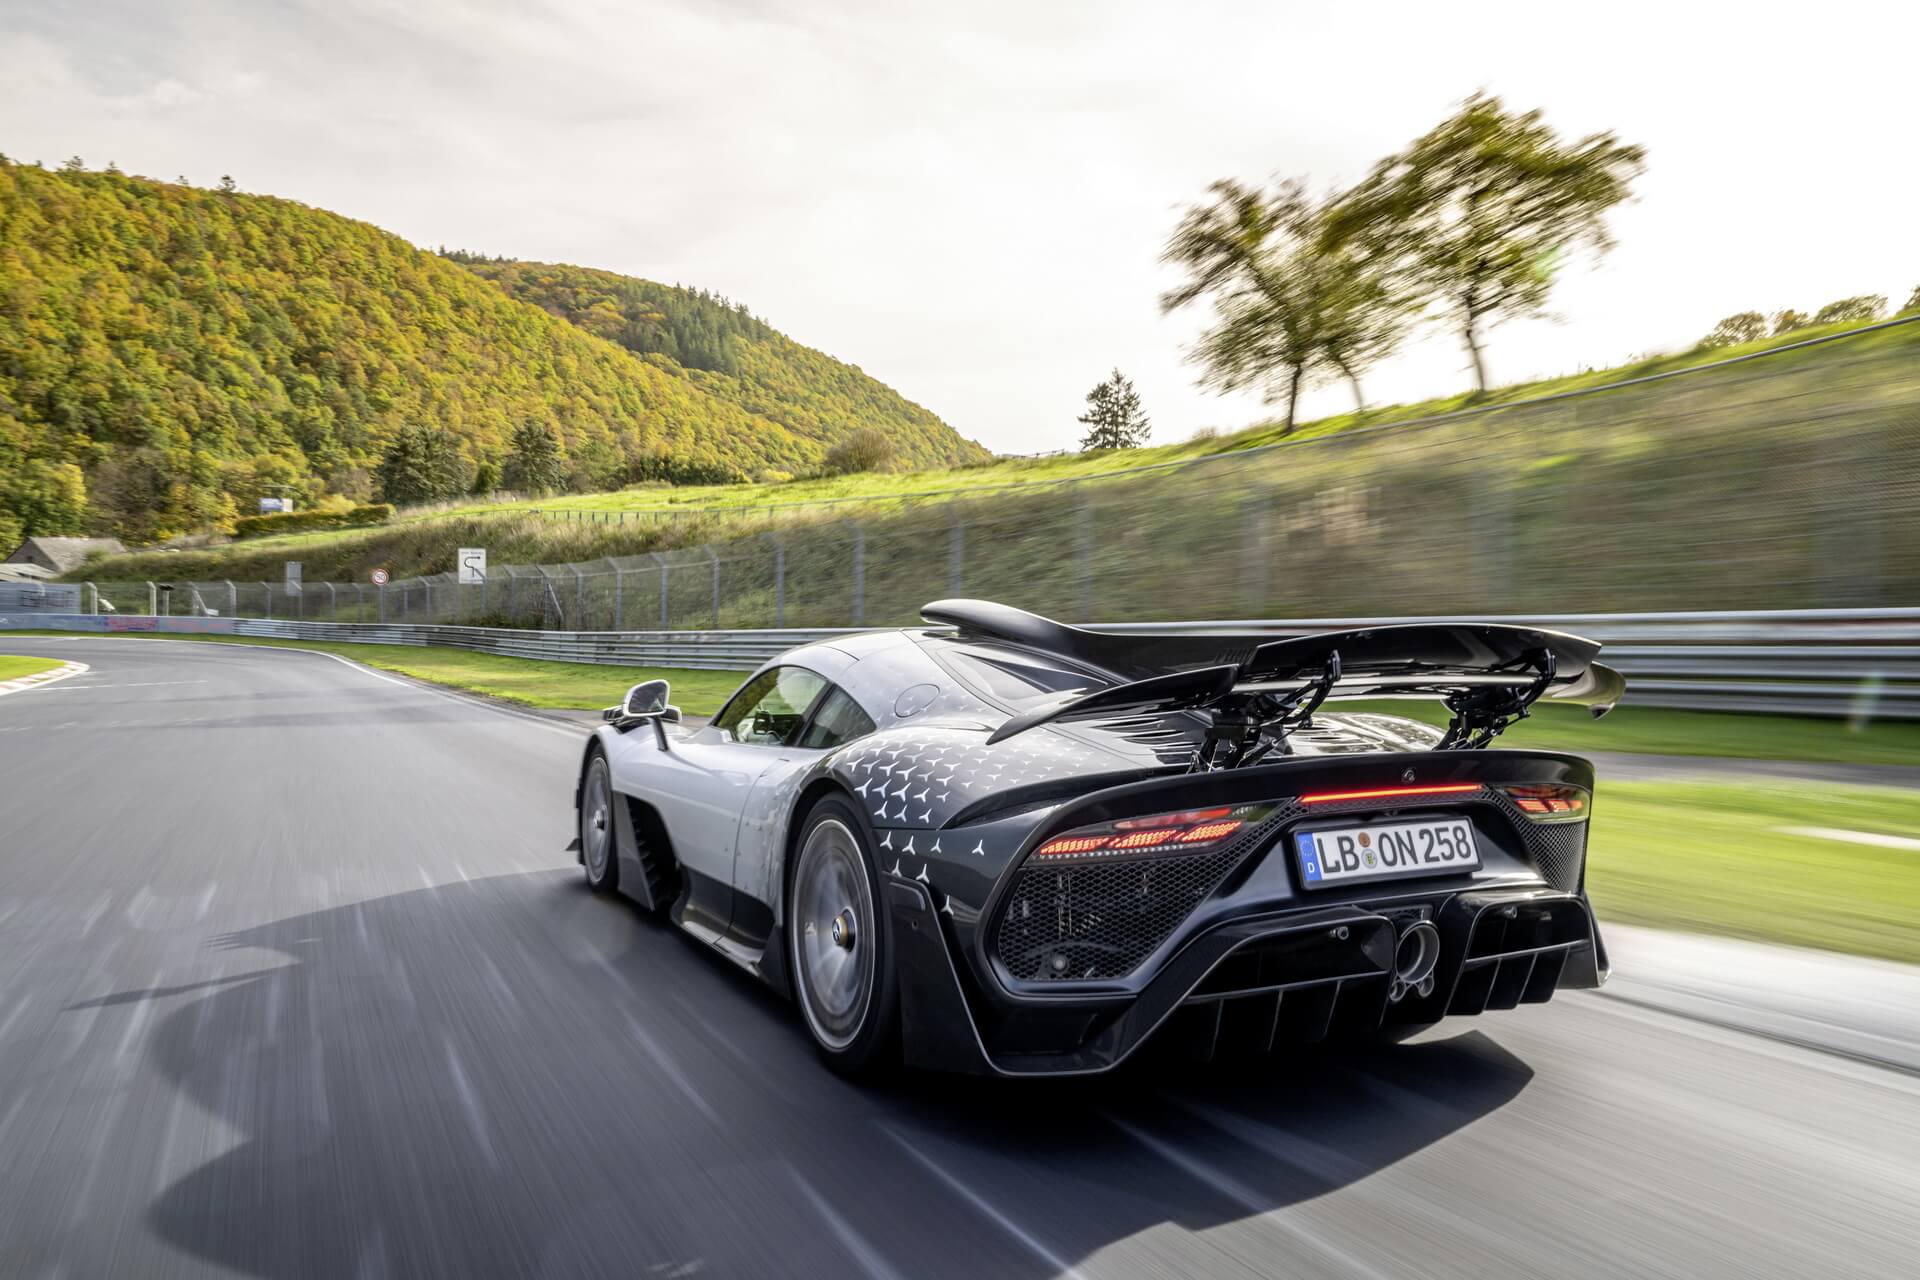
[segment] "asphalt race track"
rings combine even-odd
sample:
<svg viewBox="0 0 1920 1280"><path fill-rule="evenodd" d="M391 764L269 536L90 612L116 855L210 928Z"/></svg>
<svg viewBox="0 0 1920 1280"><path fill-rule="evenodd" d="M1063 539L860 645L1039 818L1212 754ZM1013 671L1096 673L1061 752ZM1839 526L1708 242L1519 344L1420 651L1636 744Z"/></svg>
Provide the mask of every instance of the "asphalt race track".
<svg viewBox="0 0 1920 1280"><path fill-rule="evenodd" d="M1306 1058L1256 1079L1160 1070L1105 1082L1013 1087L928 1075L862 1090L823 1071L791 1011L689 939L586 891L567 851L578 730L490 708L316 654L145 640L7 638L0 647L86 661L86 675L0 699L0 1276L970 1276L1889 1276L1913 1273L1920 1250L1920 1078L1587 994L1448 1025L1400 1047Z"/></svg>

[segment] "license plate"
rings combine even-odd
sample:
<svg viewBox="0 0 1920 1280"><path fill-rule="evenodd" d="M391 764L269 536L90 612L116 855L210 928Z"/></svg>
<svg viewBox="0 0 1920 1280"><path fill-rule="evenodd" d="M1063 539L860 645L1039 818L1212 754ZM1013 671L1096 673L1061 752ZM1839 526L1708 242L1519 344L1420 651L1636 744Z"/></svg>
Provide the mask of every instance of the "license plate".
<svg viewBox="0 0 1920 1280"><path fill-rule="evenodd" d="M1325 831L1296 833L1295 839L1302 876L1307 887L1457 872L1481 866L1471 823L1463 818L1354 827Z"/></svg>

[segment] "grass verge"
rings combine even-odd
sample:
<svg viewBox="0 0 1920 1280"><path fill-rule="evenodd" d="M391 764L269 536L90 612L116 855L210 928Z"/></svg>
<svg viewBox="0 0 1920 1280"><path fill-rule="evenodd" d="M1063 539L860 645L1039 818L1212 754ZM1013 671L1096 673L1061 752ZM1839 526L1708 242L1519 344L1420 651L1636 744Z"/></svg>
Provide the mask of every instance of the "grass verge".
<svg viewBox="0 0 1920 1280"><path fill-rule="evenodd" d="M0 681L6 681L58 668L63 663L58 659L50 660L41 658L0 654Z"/></svg>
<svg viewBox="0 0 1920 1280"><path fill-rule="evenodd" d="M1835 763L1886 764L1920 766L1920 722L1878 721L1853 729L1845 720L1623 706L1596 722L1583 708L1545 705L1499 738L1499 745L1581 753L1599 751ZM1447 722L1446 712L1435 703L1397 700L1342 703L1342 709L1361 709L1416 718L1441 726Z"/></svg>
<svg viewBox="0 0 1920 1280"><path fill-rule="evenodd" d="M743 673L668 668L561 663L499 656L449 648L273 640L248 637L169 635L154 638L210 643L318 650L440 685L540 708L594 710L616 703L629 686L650 679L669 679L674 703L691 715L711 715L739 684ZM134 641L151 637L136 633L120 633L113 638ZM25 634L63 635L94 634L42 631Z"/></svg>
<svg viewBox="0 0 1920 1280"><path fill-rule="evenodd" d="M1605 783L1596 799L1587 881L1601 919L1798 945L1909 962L1920 962L1920 851L1876 847L1789 833L1784 828L1813 826L1920 839L1920 791L1783 782L1761 784Z"/></svg>

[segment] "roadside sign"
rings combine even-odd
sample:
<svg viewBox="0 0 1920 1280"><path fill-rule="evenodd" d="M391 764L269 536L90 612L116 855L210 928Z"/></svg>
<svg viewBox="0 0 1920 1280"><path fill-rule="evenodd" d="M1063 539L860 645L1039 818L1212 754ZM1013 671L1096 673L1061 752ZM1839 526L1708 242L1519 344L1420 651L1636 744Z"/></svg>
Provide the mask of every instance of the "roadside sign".
<svg viewBox="0 0 1920 1280"><path fill-rule="evenodd" d="M484 548L460 548L457 553L456 561L458 576L457 580L459 585L480 585L485 583L487 553Z"/></svg>
<svg viewBox="0 0 1920 1280"><path fill-rule="evenodd" d="M286 590L291 594L299 594L301 590L303 562L287 561L285 565L285 582Z"/></svg>
<svg viewBox="0 0 1920 1280"><path fill-rule="evenodd" d="M371 580L374 585L383 586L389 582L390 578L388 571L384 568L377 568L371 572Z"/></svg>
<svg viewBox="0 0 1920 1280"><path fill-rule="evenodd" d="M291 513L294 509L293 499L280 497L261 497L258 504L260 514L283 513Z"/></svg>

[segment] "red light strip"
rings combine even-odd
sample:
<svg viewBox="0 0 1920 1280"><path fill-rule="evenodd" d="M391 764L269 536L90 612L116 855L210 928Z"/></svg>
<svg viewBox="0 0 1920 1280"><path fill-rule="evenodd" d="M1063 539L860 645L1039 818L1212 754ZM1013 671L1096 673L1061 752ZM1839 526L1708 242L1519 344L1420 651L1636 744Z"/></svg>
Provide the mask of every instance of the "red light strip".
<svg viewBox="0 0 1920 1280"><path fill-rule="evenodd" d="M1434 795L1475 793L1482 790L1481 784L1451 784L1438 786L1422 786L1387 788L1337 792L1312 793L1299 797L1302 804L1314 804L1368 799L1403 798Z"/></svg>

